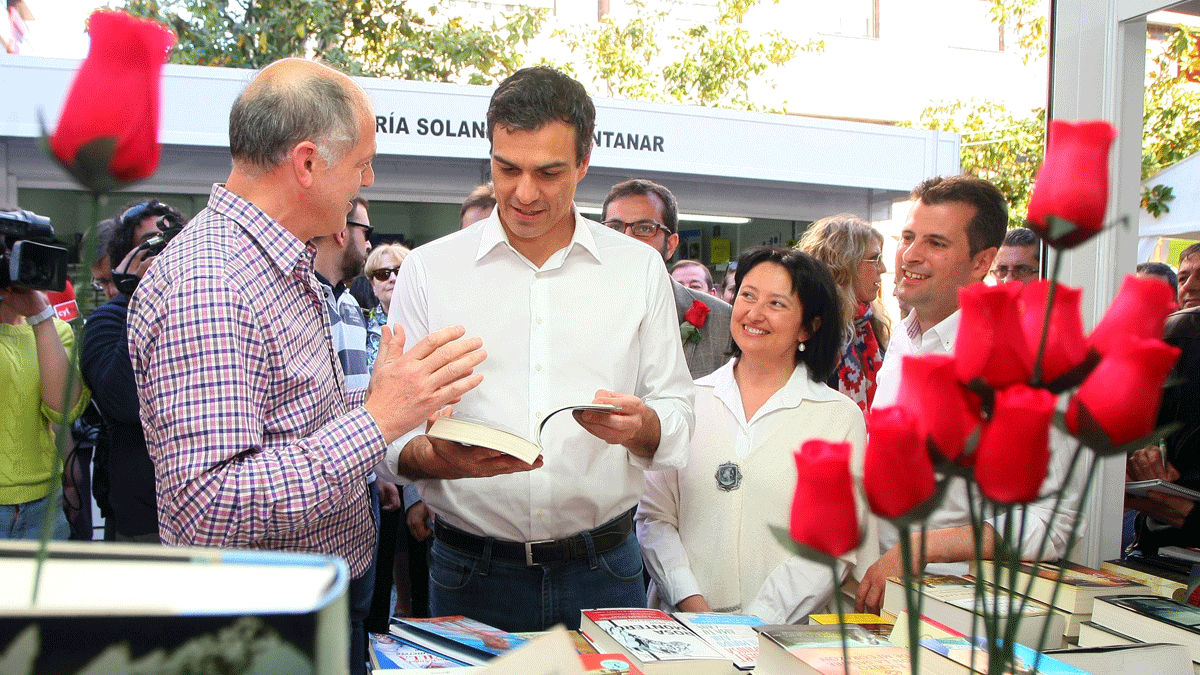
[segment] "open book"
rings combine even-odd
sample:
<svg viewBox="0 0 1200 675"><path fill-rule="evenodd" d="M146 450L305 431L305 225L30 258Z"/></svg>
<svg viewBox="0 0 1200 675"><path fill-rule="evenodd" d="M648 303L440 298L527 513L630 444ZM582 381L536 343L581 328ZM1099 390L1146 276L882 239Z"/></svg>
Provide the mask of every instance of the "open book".
<svg viewBox="0 0 1200 675"><path fill-rule="evenodd" d="M437 419L431 426L426 435L463 444L479 446L497 450L518 458L532 465L542 452L541 434L548 420L555 414L570 410L592 410L605 411L618 410L618 405L585 403L565 406L554 410L543 417L538 424L534 439L527 439L519 432L493 421L456 412L449 416Z"/></svg>

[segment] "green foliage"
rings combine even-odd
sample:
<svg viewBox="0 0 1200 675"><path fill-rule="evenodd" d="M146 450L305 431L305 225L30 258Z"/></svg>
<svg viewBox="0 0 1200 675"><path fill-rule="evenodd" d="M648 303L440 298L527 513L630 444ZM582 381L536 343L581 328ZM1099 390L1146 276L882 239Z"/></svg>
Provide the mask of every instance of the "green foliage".
<svg viewBox="0 0 1200 675"><path fill-rule="evenodd" d="M643 0L631 1L633 18L621 24L606 15L597 25L560 30L555 33L570 49L572 57L568 63L554 64L580 78L594 82L593 90L605 96L751 110L762 109L750 97L751 84L762 80L769 70L790 62L799 52L823 50L823 42L813 41L801 44L775 31L756 37L741 27L742 19L761 0L720 0L715 23L693 25L676 34L665 34L665 50L662 37L668 30L669 10L652 8Z"/></svg>
<svg viewBox="0 0 1200 675"><path fill-rule="evenodd" d="M993 182L1007 197L1010 208L1010 223L1017 226L1023 223L1035 174L1043 155L1046 125L1045 108L1035 108L1026 116L1015 116L1002 104L992 101L946 101L925 109L915 126L961 134L961 163L963 171Z"/></svg>
<svg viewBox="0 0 1200 675"><path fill-rule="evenodd" d="M159 20L173 28L180 40L170 59L172 63L251 68L259 68L287 56L317 56L351 74L429 81L451 81L484 84L495 83L522 65L522 49L540 30L546 11L526 8L502 16L502 22L479 26L452 16L439 16L439 5L430 6L425 12L412 9L406 0L268 0L127 0L125 9L132 14Z"/></svg>
<svg viewBox="0 0 1200 675"><path fill-rule="evenodd" d="M1162 184L1158 184L1152 187L1144 187L1141 196L1141 208L1156 218L1170 211L1168 203L1175 199L1173 192L1173 188Z"/></svg>
<svg viewBox="0 0 1200 675"><path fill-rule="evenodd" d="M1021 53L1023 62L1027 64L1032 60L1046 57L1049 50L1048 17L1046 13L1047 9L1045 0L990 0L989 16L996 25L1008 27L1016 37L1016 48Z"/></svg>
<svg viewBox="0 0 1200 675"><path fill-rule="evenodd" d="M1200 58L1196 47L1200 32L1189 27L1179 27L1162 41L1158 51L1151 55L1146 82L1142 152L1142 178L1146 179L1171 165L1200 151L1200 93L1197 85L1188 80L1188 73L1200 73Z"/></svg>

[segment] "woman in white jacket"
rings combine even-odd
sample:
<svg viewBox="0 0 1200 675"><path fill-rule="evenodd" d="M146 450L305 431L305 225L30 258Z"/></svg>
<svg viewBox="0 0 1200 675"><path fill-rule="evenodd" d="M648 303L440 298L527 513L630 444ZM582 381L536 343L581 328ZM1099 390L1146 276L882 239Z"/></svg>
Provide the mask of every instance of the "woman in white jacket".
<svg viewBox="0 0 1200 675"><path fill-rule="evenodd" d="M831 600L836 585L829 568L800 557L776 539L769 526L787 529L797 475L793 452L808 438L851 442L853 449L852 473L860 478L865 434L863 414L853 401L824 384L833 369L843 343L840 300L828 267L805 252L762 246L745 252L738 262L731 328L734 358L717 371L696 381L696 427L686 468L676 471L648 472L646 492L637 512L637 531L651 575L650 604L666 611L727 612L756 615L769 623L796 623ZM853 564L870 565L860 554L877 550L877 543L841 557L838 583ZM859 523L865 522L865 502L859 494Z"/></svg>

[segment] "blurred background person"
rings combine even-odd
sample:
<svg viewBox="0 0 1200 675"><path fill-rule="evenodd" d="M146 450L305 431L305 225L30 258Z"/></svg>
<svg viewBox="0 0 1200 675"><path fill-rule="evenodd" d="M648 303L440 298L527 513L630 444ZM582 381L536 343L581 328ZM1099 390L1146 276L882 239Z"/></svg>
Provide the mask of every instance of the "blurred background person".
<svg viewBox="0 0 1200 675"><path fill-rule="evenodd" d="M990 274L999 283L1014 282L1027 283L1038 279L1041 271L1041 239L1031 230L1022 226L1008 230L993 262Z"/></svg>
<svg viewBox="0 0 1200 675"><path fill-rule="evenodd" d="M721 291L718 295L727 303L732 305L734 299L736 276L736 262L730 262L727 267L725 274L722 280Z"/></svg>
<svg viewBox="0 0 1200 675"><path fill-rule="evenodd" d="M390 304L400 266L410 249L398 244L381 244L370 251L364 267L364 275L370 282L376 303L367 315L367 345L368 361L372 366L378 354L382 326L387 325L387 309Z"/></svg>
<svg viewBox="0 0 1200 675"><path fill-rule="evenodd" d="M711 272L706 265L698 261L685 259L676 262L670 268L670 274L675 281L688 288L716 296L717 293Z"/></svg>
<svg viewBox="0 0 1200 675"><path fill-rule="evenodd" d="M1189 246L1180 253L1177 271L1178 292L1177 301L1181 309L1188 309L1200 305L1200 275L1194 274L1200 266L1200 242Z"/></svg>
<svg viewBox="0 0 1200 675"><path fill-rule="evenodd" d="M684 469L646 472L647 487L636 516L637 532L652 579L648 603L665 611L728 612L755 615L769 623L795 623L825 605L851 565L872 563L851 552L842 558L836 583L827 565L808 560L777 540L769 526L787 528L798 473L792 453L808 438L851 442L854 474L860 476L865 437L864 415L848 398L823 383L834 369L843 340L838 291L827 267L803 251L762 246L746 251L739 260L731 326L734 358L713 373L696 381L696 427ZM879 547L873 537L866 537L866 553ZM859 522L866 522L864 503L860 500Z"/></svg>
<svg viewBox="0 0 1200 675"><path fill-rule="evenodd" d="M80 360L81 371L101 415L100 447L94 484L99 500L106 502L106 537L121 541L159 543L159 534L154 467L147 449L129 351L127 326L129 299L141 278L162 248L147 243L163 232L162 227L183 226L188 218L170 205L154 199L129 205L114 219L105 257L116 262L114 278L119 292L93 312L86 325Z"/></svg>
<svg viewBox="0 0 1200 675"><path fill-rule="evenodd" d="M864 412L869 409L875 394L877 373L882 365L890 334L890 323L880 298L881 277L887 270L882 258L883 236L863 220L850 214L841 214L816 221L805 232L797 246L828 266L838 289L840 301L840 321L843 326L844 343L836 366L826 383L851 398Z"/></svg>
<svg viewBox="0 0 1200 675"><path fill-rule="evenodd" d="M50 494L52 478L59 456L56 444L56 426L68 427L87 405L89 398L77 371L73 372L70 354L75 349L73 329L57 317L57 311L45 292L12 286L6 268L0 286L0 387L5 393L0 400L0 539L36 539L40 537L47 507L55 511L51 533L52 539L67 539L71 531L55 495ZM14 239L7 236L3 240L5 262L9 260ZM20 217L9 208L3 208L0 217Z"/></svg>
<svg viewBox="0 0 1200 675"><path fill-rule="evenodd" d="M496 206L493 183L489 182L478 186L468 195L460 210L460 229L464 229L475 223L488 217Z"/></svg>
<svg viewBox="0 0 1200 675"><path fill-rule="evenodd" d="M92 279L91 286L92 290L103 295L105 301L112 300L118 293L112 278L112 267L108 255L108 247L118 223L115 219L106 219L97 224L96 244L97 260L91 268Z"/></svg>

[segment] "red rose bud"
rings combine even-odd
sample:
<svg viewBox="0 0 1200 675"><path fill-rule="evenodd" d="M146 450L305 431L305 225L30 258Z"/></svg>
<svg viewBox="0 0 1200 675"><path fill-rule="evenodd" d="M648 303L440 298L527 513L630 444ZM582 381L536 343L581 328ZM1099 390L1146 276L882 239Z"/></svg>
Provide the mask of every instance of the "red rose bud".
<svg viewBox="0 0 1200 675"><path fill-rule="evenodd" d="M854 548L860 543L853 484L849 464L851 452L851 444L843 442L836 443L813 439L805 442L795 454L798 479L791 513L790 532L793 540L837 558Z"/></svg>
<svg viewBox="0 0 1200 675"><path fill-rule="evenodd" d="M865 456L863 481L867 499L872 511L881 516L893 519L903 515L930 498L936 490L936 476L924 442L918 430L917 420L905 409L898 406L872 409L868 414L867 425L870 430Z"/></svg>
<svg viewBox="0 0 1200 675"><path fill-rule="evenodd" d="M976 283L959 289L958 293L961 312L960 334L969 338L956 341L954 356L957 376L961 382L968 383L980 377L992 388L999 388L1028 380L1032 373L1033 358L1022 332L1017 300L1020 293L1019 284L1001 284L992 286Z"/></svg>
<svg viewBox="0 0 1200 675"><path fill-rule="evenodd" d="M699 328L704 326L707 317L711 310L706 304L696 299L687 311L684 316L685 321Z"/></svg>
<svg viewBox="0 0 1200 675"><path fill-rule="evenodd" d="M1054 305L1050 311L1050 319L1042 362L1042 381L1051 382L1080 364L1086 359L1088 349L1083 327L1080 309L1081 289L1069 287L1058 284L1054 296ZM1025 284L1020 297L1020 318L1022 330L1031 353L1036 356L1043 329L1050 280L1040 280Z"/></svg>
<svg viewBox="0 0 1200 675"><path fill-rule="evenodd" d="M1146 436L1153 431L1162 397L1162 388L1171 369L1181 351L1157 339L1145 339L1129 336L1123 336L1115 340L1108 352L1072 398L1068 407L1065 420L1072 433L1078 434L1080 430L1080 407L1085 408L1114 446L1121 446Z"/></svg>
<svg viewBox="0 0 1200 675"><path fill-rule="evenodd" d="M160 152L158 141L160 84L161 69L176 36L166 27L152 21L137 19L123 12L103 10L91 14L88 27L91 42L88 55L79 69L66 100L58 125L50 140L50 147L56 159L87 187L98 193L153 175L158 165Z"/></svg>
<svg viewBox="0 0 1200 675"><path fill-rule="evenodd" d="M1050 427L1055 408L1056 397L1048 391L1021 384L1016 384L997 392L993 414L982 430L976 454L975 479L984 495L995 501L1003 503L1027 503L1037 499L1041 485L1045 479L1050 456L1049 441Z"/></svg>
<svg viewBox="0 0 1200 675"><path fill-rule="evenodd" d="M1120 289L1104 316L1093 331L1088 344L1104 356L1125 335L1144 339L1161 338L1166 317L1176 309L1175 295L1169 284L1160 279L1129 274L1124 279Z"/></svg>
<svg viewBox="0 0 1200 675"><path fill-rule="evenodd" d="M921 438L931 440L945 459L955 460L964 452L966 440L979 422L978 402L971 393L961 386L956 376L955 358L946 354L928 354L919 356L903 356L900 391L906 393L900 403L917 422Z"/></svg>
<svg viewBox="0 0 1200 675"><path fill-rule="evenodd" d="M1073 123L1060 120L1050 120L1048 145L1043 164L1037 173L1028 211L1029 226L1051 245L1057 248L1068 248L1078 245L1101 231L1108 201L1108 163L1109 149L1118 132L1106 121L1084 121ZM1051 232L1051 216L1067 221L1076 227L1066 232Z"/></svg>

